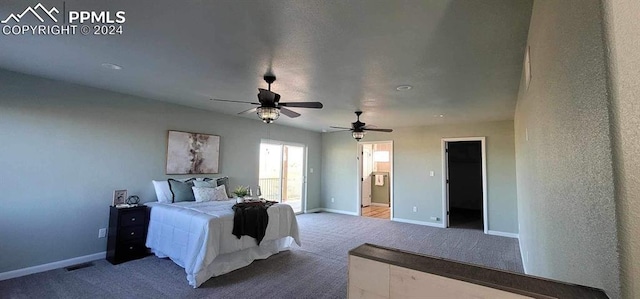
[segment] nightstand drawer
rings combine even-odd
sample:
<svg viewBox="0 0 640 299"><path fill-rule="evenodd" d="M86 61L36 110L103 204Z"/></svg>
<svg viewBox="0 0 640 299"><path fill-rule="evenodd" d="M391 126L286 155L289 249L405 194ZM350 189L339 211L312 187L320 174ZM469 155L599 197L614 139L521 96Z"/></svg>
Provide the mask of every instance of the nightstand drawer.
<svg viewBox="0 0 640 299"><path fill-rule="evenodd" d="M123 212L120 218L120 226L145 225L145 220L146 214L144 210L136 209L138 210Z"/></svg>
<svg viewBox="0 0 640 299"><path fill-rule="evenodd" d="M147 250L143 239L127 242L123 242L119 245L117 249L121 256L122 260L129 260L135 258L140 257L145 255Z"/></svg>
<svg viewBox="0 0 640 299"><path fill-rule="evenodd" d="M123 227L118 233L118 235L119 239L124 241L142 238L145 238L146 228L147 227L138 225L139 226L131 226Z"/></svg>

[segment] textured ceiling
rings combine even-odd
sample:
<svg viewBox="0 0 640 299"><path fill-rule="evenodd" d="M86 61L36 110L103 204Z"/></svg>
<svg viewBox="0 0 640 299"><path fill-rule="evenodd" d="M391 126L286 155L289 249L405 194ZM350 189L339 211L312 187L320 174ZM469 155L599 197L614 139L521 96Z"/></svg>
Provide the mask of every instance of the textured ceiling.
<svg viewBox="0 0 640 299"><path fill-rule="evenodd" d="M354 120L353 110L364 110L362 120L380 127L393 127L513 119L531 10L532 1L503 0L499 1L373 1L291 0L257 1L88 1L66 0L66 9L126 11L124 34L119 36L0 36L0 68L97 87L138 96L231 114L252 108L243 104L212 102L209 98L256 101L257 87L267 87L261 77L269 68L278 78L271 89L282 95L282 101L322 101L326 107L321 110L292 108L303 115L297 119L280 118L277 123L319 131L332 125L347 126ZM29 1L3 0L0 9L0 19L38 3ZM117 72L101 67L104 62L124 66ZM396 85L413 85L410 91L396 91ZM43 5L62 7L62 1L48 1ZM253 113L241 117L258 118Z"/></svg>

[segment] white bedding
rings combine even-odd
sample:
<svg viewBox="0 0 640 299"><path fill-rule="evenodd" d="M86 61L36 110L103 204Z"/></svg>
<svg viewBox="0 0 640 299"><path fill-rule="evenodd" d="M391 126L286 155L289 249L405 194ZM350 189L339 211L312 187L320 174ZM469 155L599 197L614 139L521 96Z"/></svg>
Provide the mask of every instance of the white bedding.
<svg viewBox="0 0 640 299"><path fill-rule="evenodd" d="M283 204L275 204L267 209L269 220L265 236L259 246L254 238L247 236L243 236L239 239L232 234L234 213L231 208L235 201L187 202L183 202L171 204L155 202L145 204L151 207L151 211L146 244L157 257L168 257L185 269L188 281L194 288L199 286L211 277L223 274L248 265L254 260L266 258L273 254L288 249L294 241L300 246L298 227L294 212L290 206Z"/></svg>

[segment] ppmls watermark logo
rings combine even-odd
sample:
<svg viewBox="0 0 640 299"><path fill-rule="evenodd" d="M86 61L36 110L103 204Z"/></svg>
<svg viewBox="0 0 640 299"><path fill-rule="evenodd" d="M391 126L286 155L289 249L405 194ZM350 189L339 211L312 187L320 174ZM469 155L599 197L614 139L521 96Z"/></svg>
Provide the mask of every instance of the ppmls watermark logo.
<svg viewBox="0 0 640 299"><path fill-rule="evenodd" d="M40 3L34 6L29 6L19 13L11 13L0 22L2 25L2 34L7 35L74 35L78 34L85 35L121 35L124 31L123 25L126 21L125 11L114 11L68 10L64 1L60 10L56 7L47 8L46 6ZM39 24L25 24L29 21L34 21L33 17L41 23ZM26 18L28 18L26 22L22 22Z"/></svg>

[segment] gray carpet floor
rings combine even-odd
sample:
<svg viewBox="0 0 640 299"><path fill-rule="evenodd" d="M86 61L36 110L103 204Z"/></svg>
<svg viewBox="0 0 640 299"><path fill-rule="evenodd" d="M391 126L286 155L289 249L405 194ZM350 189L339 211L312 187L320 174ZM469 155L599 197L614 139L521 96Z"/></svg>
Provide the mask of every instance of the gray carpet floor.
<svg viewBox="0 0 640 299"><path fill-rule="evenodd" d="M168 259L160 259L152 256L114 266L103 260L95 261L93 266L72 271L61 269L26 276L0 282L0 298L346 298L348 251L364 243L371 243L516 272L523 272L517 239L485 235L481 231L470 229L444 229L394 222L389 220L324 213L298 215L298 220L303 246L273 256L265 260L255 261L249 266L209 280L196 290L187 284L185 271Z"/></svg>

